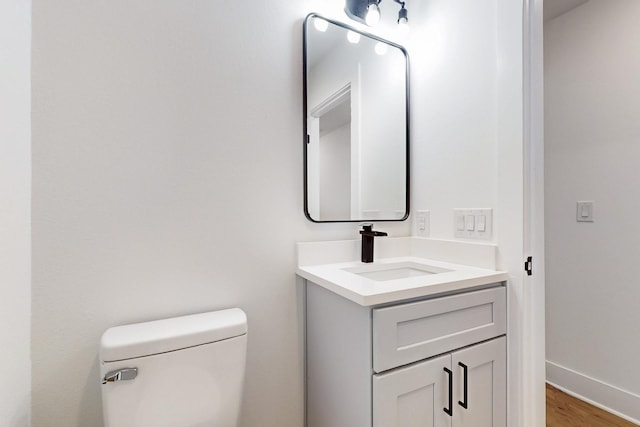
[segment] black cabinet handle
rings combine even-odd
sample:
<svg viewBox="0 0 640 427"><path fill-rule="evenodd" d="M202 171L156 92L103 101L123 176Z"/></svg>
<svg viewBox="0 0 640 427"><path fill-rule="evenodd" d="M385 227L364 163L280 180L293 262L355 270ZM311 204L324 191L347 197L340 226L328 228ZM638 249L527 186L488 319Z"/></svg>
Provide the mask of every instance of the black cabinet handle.
<svg viewBox="0 0 640 427"><path fill-rule="evenodd" d="M453 415L453 408L452 404L453 398L453 372L447 368L445 366L444 370L448 375L448 408L443 408L444 412L448 414L451 418Z"/></svg>
<svg viewBox="0 0 640 427"><path fill-rule="evenodd" d="M460 401L457 403L465 409L468 409L468 367L464 364L461 362L459 362L458 365L463 368L463 401Z"/></svg>

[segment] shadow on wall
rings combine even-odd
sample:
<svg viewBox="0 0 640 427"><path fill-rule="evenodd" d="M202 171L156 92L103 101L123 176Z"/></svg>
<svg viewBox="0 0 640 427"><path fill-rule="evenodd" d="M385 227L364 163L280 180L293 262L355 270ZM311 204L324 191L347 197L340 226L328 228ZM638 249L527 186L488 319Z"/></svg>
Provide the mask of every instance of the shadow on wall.
<svg viewBox="0 0 640 427"><path fill-rule="evenodd" d="M98 345L96 342L96 356L92 362L90 371L87 376L87 380L81 394L82 396L78 417L77 426L87 426L98 427L103 425L102 405L100 384L99 377L99 358L97 354L98 349Z"/></svg>

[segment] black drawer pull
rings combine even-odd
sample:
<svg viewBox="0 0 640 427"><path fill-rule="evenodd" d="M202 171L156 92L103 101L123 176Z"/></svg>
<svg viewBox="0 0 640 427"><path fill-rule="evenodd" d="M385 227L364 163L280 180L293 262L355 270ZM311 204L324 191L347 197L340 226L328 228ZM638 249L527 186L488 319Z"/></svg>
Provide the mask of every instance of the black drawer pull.
<svg viewBox="0 0 640 427"><path fill-rule="evenodd" d="M460 401L457 403L465 409L468 409L468 367L464 364L461 362L459 362L458 365L463 368L463 401Z"/></svg>
<svg viewBox="0 0 640 427"><path fill-rule="evenodd" d="M444 370L448 375L448 408L443 408L444 412L448 414L451 418L453 415L453 408L452 404L453 398L453 372L447 368L445 366Z"/></svg>

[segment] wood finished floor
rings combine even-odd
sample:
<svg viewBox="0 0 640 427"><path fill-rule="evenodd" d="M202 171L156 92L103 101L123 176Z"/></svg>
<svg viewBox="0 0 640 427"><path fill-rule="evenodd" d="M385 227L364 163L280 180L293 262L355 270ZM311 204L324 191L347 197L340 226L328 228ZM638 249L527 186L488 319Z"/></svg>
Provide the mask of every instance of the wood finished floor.
<svg viewBox="0 0 640 427"><path fill-rule="evenodd" d="M546 387L546 393L547 427L637 427L636 425L593 406L583 401L566 394L547 384Z"/></svg>

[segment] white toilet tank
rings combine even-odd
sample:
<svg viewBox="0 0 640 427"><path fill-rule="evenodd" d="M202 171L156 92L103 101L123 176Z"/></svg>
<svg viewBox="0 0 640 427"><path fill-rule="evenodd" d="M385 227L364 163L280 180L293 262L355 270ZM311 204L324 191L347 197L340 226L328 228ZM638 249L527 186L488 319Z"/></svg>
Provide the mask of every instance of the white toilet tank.
<svg viewBox="0 0 640 427"><path fill-rule="evenodd" d="M102 335L100 351L103 411L105 427L233 427L237 426L242 396L246 358L247 322L245 313L237 308L111 328Z"/></svg>

